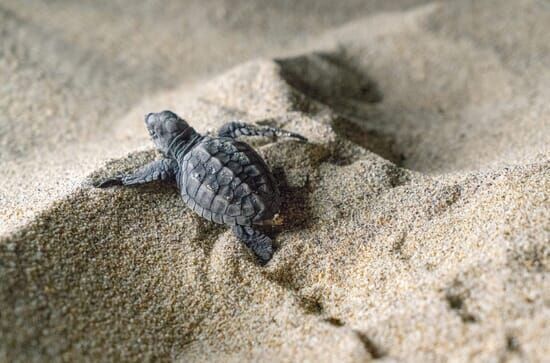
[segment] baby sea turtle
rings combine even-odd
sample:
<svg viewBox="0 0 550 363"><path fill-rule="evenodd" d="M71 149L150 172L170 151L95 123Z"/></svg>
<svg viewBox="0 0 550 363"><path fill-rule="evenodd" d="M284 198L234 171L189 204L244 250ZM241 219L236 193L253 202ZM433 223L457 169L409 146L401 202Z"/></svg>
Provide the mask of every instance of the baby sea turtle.
<svg viewBox="0 0 550 363"><path fill-rule="evenodd" d="M257 225L270 223L280 209L281 200L277 184L269 168L259 154L246 143L235 139L240 136L279 136L296 138L303 141L307 141L302 135L271 127L260 127L238 122L227 123L219 129L218 136L200 135L182 119L169 110L158 113L151 113L145 116L145 122L152 139L163 158L152 162L138 169L132 174L122 175L95 183L96 187L102 188L118 185L137 185L159 180L176 182L183 200L195 212L210 221L231 226L237 238L251 248L262 263L269 261L273 253L272 240L258 229Z"/></svg>

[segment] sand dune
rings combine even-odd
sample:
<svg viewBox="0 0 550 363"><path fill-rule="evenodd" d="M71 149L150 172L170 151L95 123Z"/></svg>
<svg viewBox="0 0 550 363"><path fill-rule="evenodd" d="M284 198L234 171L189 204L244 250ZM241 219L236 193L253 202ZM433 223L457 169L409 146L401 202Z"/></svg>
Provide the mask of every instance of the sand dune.
<svg viewBox="0 0 550 363"><path fill-rule="evenodd" d="M0 103L7 112L0 118L3 178L0 188L0 361L84 360L101 361L309 361L360 362L375 359L390 361L543 361L549 356L550 318L548 281L550 261L548 194L550 187L550 54L548 43L550 13L542 1L456 2L424 5L404 1L390 9L388 2L303 5L290 16L283 5L248 5L235 12L225 1L203 7L189 2L186 16L175 22L180 5L125 7L122 1L104 8L91 3L22 6L10 1L0 5L2 38L9 45L0 58L4 89ZM273 231L279 248L269 265L261 268L227 228L208 224L186 209L174 188L160 185L100 190L91 187L92 180L135 168L156 157L142 122L144 112L172 108L203 133L234 119L279 126L308 136L308 144L288 140L248 139L272 167L282 189L285 226ZM223 29L228 38L199 50L196 44L217 39ZM317 6L326 17L312 16L310 6ZM126 41L128 52L115 51ZM245 30L259 31L249 39Z"/></svg>

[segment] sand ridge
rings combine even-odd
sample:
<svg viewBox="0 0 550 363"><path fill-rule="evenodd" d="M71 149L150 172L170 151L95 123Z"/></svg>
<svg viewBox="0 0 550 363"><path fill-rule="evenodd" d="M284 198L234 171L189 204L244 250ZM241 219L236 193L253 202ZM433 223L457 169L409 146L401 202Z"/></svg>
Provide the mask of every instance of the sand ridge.
<svg viewBox="0 0 550 363"><path fill-rule="evenodd" d="M98 142L103 131L92 131L86 147L71 146L79 159L94 155L94 145L109 148L116 139L121 145L74 169L75 184L30 217L28 223L8 231L0 241L0 359L7 361L53 360L304 361L360 362L375 359L391 361L543 361L550 353L545 343L550 337L547 287L550 261L548 195L550 188L548 77L548 55L540 29L548 29L548 14L538 10L540 3L508 2L490 24L483 21L497 6L489 1L473 11L468 5L440 4L360 18L331 28L308 43L307 50L287 55L250 60L202 81L187 83L144 100L107 128L109 136ZM248 139L269 163L281 185L286 226L274 231L279 248L271 262L263 269L225 227L208 224L186 209L174 188L157 185L99 190L90 187L91 180L137 167L156 157L140 120L144 108L172 108L203 132L235 118L282 127L307 135L309 144L286 140ZM495 32L499 25L517 29L513 39ZM6 188L6 204L25 205L11 199L12 188ZM462 30L469 20L479 28L471 34ZM509 50L530 37L530 47ZM530 16L530 27L524 22L516 13Z"/></svg>

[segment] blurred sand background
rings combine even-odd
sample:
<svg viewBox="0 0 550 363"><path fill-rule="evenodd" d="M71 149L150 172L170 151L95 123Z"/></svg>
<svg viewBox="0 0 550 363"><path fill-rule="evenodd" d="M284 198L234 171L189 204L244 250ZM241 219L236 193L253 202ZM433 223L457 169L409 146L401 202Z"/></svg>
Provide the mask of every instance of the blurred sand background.
<svg viewBox="0 0 550 363"><path fill-rule="evenodd" d="M176 361L363 362L368 360L435 362L547 361L550 356L550 210L550 2L541 0L427 1L126 1L32 1L0 0L0 361ZM230 120L267 123L302 133L311 140L307 145L288 140L249 140L267 160L281 184L286 227L275 232L279 249L267 267L260 267L227 228L206 223L185 208L175 189L159 185L98 190L89 186L92 180L136 167L156 157L142 120L146 112L173 109L200 131L213 130Z"/></svg>

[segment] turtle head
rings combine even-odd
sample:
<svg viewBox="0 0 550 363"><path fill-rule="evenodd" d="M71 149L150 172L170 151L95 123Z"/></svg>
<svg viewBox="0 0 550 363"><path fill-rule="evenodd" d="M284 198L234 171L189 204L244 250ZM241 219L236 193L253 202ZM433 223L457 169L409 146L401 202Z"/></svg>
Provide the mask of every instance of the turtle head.
<svg viewBox="0 0 550 363"><path fill-rule="evenodd" d="M182 119L173 112L167 110L157 113L150 113L145 116L145 121L148 131L151 136L152 140L159 151L165 156L175 157L176 151L185 145L196 133L192 127L190 127L186 121Z"/></svg>

